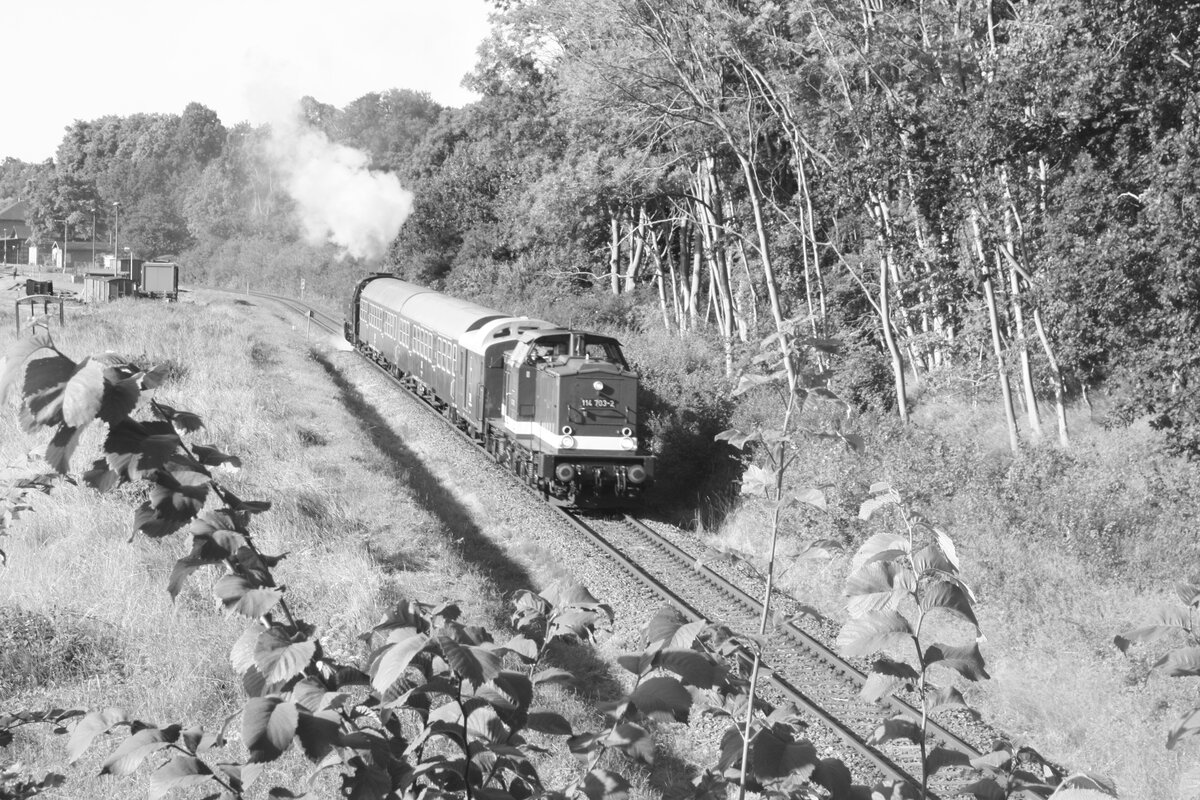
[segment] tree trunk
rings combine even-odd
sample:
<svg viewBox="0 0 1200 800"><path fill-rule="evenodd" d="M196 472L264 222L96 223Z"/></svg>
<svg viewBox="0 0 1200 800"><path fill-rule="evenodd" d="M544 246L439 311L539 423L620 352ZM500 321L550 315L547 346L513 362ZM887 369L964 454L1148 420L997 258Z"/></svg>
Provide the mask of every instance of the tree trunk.
<svg viewBox="0 0 1200 800"><path fill-rule="evenodd" d="M620 242L619 215L615 206L610 206L609 211L610 223L609 266L610 292L615 295L620 295Z"/></svg>
<svg viewBox="0 0 1200 800"><path fill-rule="evenodd" d="M993 351L996 360L1001 399L1009 435L1010 450L1014 453L1019 452L1019 442L1015 411L1003 348L992 277L986 258L977 213L972 210L971 223L985 301L987 306Z"/></svg>
<svg viewBox="0 0 1200 800"><path fill-rule="evenodd" d="M890 358L896 397L897 409L902 423L907 424L909 420L903 359L893 331L890 293L892 289L890 285L893 269L890 261L891 239L886 215L881 199L874 191L870 191L867 211L875 224L877 246L879 250L879 289L878 300L875 304L880 320L882 333Z"/></svg>

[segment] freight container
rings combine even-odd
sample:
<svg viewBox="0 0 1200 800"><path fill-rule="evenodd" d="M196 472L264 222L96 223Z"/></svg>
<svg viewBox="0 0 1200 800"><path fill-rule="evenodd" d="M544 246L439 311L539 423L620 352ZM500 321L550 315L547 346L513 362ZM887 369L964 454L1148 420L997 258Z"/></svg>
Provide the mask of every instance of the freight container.
<svg viewBox="0 0 1200 800"><path fill-rule="evenodd" d="M154 298L165 298L171 300L178 300L179 265L172 262L145 262L141 267L141 291L143 295Z"/></svg>

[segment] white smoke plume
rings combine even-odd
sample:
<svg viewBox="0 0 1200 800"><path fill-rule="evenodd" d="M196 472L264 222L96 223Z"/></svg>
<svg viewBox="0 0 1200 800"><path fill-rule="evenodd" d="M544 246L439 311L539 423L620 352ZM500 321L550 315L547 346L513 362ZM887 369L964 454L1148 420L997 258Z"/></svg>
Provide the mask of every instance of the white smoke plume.
<svg viewBox="0 0 1200 800"><path fill-rule="evenodd" d="M332 243L352 257L373 261L381 259L411 211L413 196L393 174L368 169L368 156L359 150L332 142L323 132L309 127L294 106L289 114L274 114L270 125L272 133L268 148L273 165L280 173L290 196L295 200L306 240L313 245Z"/></svg>

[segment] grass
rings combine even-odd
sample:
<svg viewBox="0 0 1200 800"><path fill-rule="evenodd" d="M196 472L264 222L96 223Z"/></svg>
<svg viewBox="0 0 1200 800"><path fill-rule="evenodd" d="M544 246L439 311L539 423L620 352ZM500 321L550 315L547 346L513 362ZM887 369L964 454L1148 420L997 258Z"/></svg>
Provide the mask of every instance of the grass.
<svg viewBox="0 0 1200 800"><path fill-rule="evenodd" d="M1072 415L1073 445L1065 451L1052 444L1025 442L1022 454L1010 455L1000 415L988 406L931 402L919 409L912 427L903 430L894 419L864 415L854 422L868 440L865 458L822 443L807 443L791 475L795 486L825 485L832 513L826 516L794 511L787 521L791 549L825 536L845 541L848 553L886 522L886 516L865 524L855 516L871 482L887 479L953 536L963 563L963 575L978 594L977 613L986 639L982 646L993 680L965 688L969 702L1017 741L1070 768L1109 775L1125 798L1178 798L1180 773L1197 759L1197 743L1184 744L1178 752L1165 750L1166 728L1196 703L1195 680L1165 678L1149 669L1159 653L1140 646L1123 656L1112 644L1113 636L1139 623L1154 606L1173 600L1171 586L1195 574L1200 537L1194 500L1200 479L1193 465L1165 455L1155 433L1143 426L1107 430L1079 412ZM780 587L838 620L845 620L842 586L849 560L789 562ZM766 510L755 503L742 503L711 536L715 545L765 555Z"/></svg>
<svg viewBox="0 0 1200 800"><path fill-rule="evenodd" d="M404 596L432 600L466 598L466 613L476 619L500 617L492 577L463 559L446 532L446 523L412 500L413 489L372 442L353 408L334 402L340 388L310 352L310 344L277 317L250 306L220 301L170 305L121 301L101 306L69 309L67 326L52 331L57 346L74 358L111 349L148 363L173 365L156 399L199 414L208 426L197 439L242 457L243 468L220 479L241 497L272 500L273 510L256 518L255 535L265 553L288 553L278 572L292 604L314 623L331 650L363 655L357 635L375 625L389 604ZM0 575L0 708L120 706L147 722L218 725L241 704L241 690L226 655L244 624L221 613L212 597L213 570L198 571L173 605L164 587L173 564L189 547L182 535L158 541L129 535L140 490L126 487L108 496L67 485L34 499L35 511L25 514L2 541L9 562ZM129 780L96 777L99 762L110 748L101 742L69 774L67 797L132 797L145 795L145 775ZM3 756L23 763L30 771L62 769L64 741L27 727ZM28 450L43 447L46 439L25 436L8 410L0 416L0 464L23 470ZM11 304L0 307L0 345L5 351L14 339ZM103 432L88 433L72 467L86 468Z"/></svg>

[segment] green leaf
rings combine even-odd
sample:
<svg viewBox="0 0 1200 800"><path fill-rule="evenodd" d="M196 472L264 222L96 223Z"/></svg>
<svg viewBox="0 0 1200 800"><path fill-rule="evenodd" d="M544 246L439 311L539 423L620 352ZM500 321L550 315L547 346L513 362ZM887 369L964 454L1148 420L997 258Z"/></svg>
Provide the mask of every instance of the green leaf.
<svg viewBox="0 0 1200 800"><path fill-rule="evenodd" d="M647 730L641 726L630 722L622 722L615 726L603 740L604 745L621 751L630 757L652 765L655 759L655 750L652 738Z"/></svg>
<svg viewBox="0 0 1200 800"><path fill-rule="evenodd" d="M272 627L258 637L255 648L254 657L256 666L269 683L281 683L302 672L311 663L316 651L316 642L306 640L292 641L279 627Z"/></svg>
<svg viewBox="0 0 1200 800"><path fill-rule="evenodd" d="M258 622L252 622L235 642L230 652L231 666L239 675L256 665L255 654L258 638L265 632L266 628Z"/></svg>
<svg viewBox="0 0 1200 800"><path fill-rule="evenodd" d="M667 717L680 722L686 722L692 702L692 696L677 678L667 676L661 676L648 679L639 684L628 698L642 714L656 718Z"/></svg>
<svg viewBox="0 0 1200 800"><path fill-rule="evenodd" d="M1167 677L1183 677L1200 675L1200 647L1193 646L1172 650L1155 662L1152 668L1160 669Z"/></svg>
<svg viewBox="0 0 1200 800"><path fill-rule="evenodd" d="M282 592L274 588L259 588L244 577L230 573L221 577L214 587L214 593L222 602L228 611L253 619L258 619L272 610L282 597Z"/></svg>
<svg viewBox="0 0 1200 800"><path fill-rule="evenodd" d="M789 505L806 505L822 511L827 511L827 500L824 492L814 487L809 487L789 494L788 499Z"/></svg>
<svg viewBox="0 0 1200 800"><path fill-rule="evenodd" d="M630 789L630 785L627 780L617 773L600 769L592 769L584 778L580 791L590 800L626 800Z"/></svg>
<svg viewBox="0 0 1200 800"><path fill-rule="evenodd" d="M169 578L167 588L173 602L183 587L188 577L199 568L208 565L220 564L231 555L231 551L217 544L209 534L193 534L192 552L188 556L178 559Z"/></svg>
<svg viewBox="0 0 1200 800"><path fill-rule="evenodd" d="M713 688L725 677L726 669L723 665L706 655L692 649L666 649L655 652L652 665L675 673L685 685L703 689Z"/></svg>
<svg viewBox="0 0 1200 800"><path fill-rule="evenodd" d="M756 387L766 385L776 381L779 373L775 373L770 375L754 374L744 374L739 376L739 380L737 385L730 395L737 397Z"/></svg>
<svg viewBox="0 0 1200 800"><path fill-rule="evenodd" d="M785 733L786 727L780 725L777 729L761 728L755 733L751 741L750 754L750 774L759 779L771 779L792 776L807 778L817 766L819 762L814 745L807 741L793 741L791 737Z"/></svg>
<svg viewBox="0 0 1200 800"><path fill-rule="evenodd" d="M1130 644L1137 642L1154 642L1176 632L1190 633L1192 629L1192 617L1188 607L1164 606L1157 609L1147 620L1147 624L1127 631L1114 638L1114 643L1121 652L1126 652Z"/></svg>
<svg viewBox="0 0 1200 800"><path fill-rule="evenodd" d="M1200 585L1194 582L1182 582L1175 585L1177 595L1185 606L1194 606L1200 602Z"/></svg>
<svg viewBox="0 0 1200 800"><path fill-rule="evenodd" d="M540 685L552 683L563 683L567 684L572 683L575 679L574 673L558 668L548 668L540 671L531 678L534 685Z"/></svg>
<svg viewBox="0 0 1200 800"><path fill-rule="evenodd" d="M810 777L811 782L827 789L831 798L852 798L853 778L848 768L841 759L834 757L829 757L820 760Z"/></svg>
<svg viewBox="0 0 1200 800"><path fill-rule="evenodd" d="M881 561L888 561L908 553L910 546L907 536L888 532L881 532L873 535L863 543L853 557L851 563L852 570L858 570L870 563Z"/></svg>
<svg viewBox="0 0 1200 800"><path fill-rule="evenodd" d="M521 673L505 670L496 677L476 690L475 694L489 703L500 711L526 712L533 700L533 683L529 677Z"/></svg>
<svg viewBox="0 0 1200 800"><path fill-rule="evenodd" d="M887 493L873 496L869 498L861 504L858 516L863 520L869 520L874 513L880 509L888 506L900 504L900 497L893 489Z"/></svg>
<svg viewBox="0 0 1200 800"><path fill-rule="evenodd" d="M725 441L736 448L740 450L745 448L746 444L759 438L759 433L748 433L735 429L729 429L714 436L714 441Z"/></svg>
<svg viewBox="0 0 1200 800"><path fill-rule="evenodd" d="M913 553L912 559L914 571L920 576L930 573L955 573L957 569L953 562L946 556L938 545L931 543Z"/></svg>
<svg viewBox="0 0 1200 800"><path fill-rule="evenodd" d="M70 472L70 459L77 447L82 433L82 429L70 427L64 424L59 426L47 447L46 454L46 462L59 474L65 475Z"/></svg>
<svg viewBox="0 0 1200 800"><path fill-rule="evenodd" d="M920 607L925 611L936 609L942 609L957 615L970 622L978 633L979 627L970 600L964 591L955 583L940 580L926 583L920 594Z"/></svg>
<svg viewBox="0 0 1200 800"><path fill-rule="evenodd" d="M974 718L978 718L979 714L968 706L961 692L953 686L946 686L927 692L927 706L930 713L934 713L942 709L953 708L963 711Z"/></svg>
<svg viewBox="0 0 1200 800"><path fill-rule="evenodd" d="M425 635L417 633L412 627L394 630L392 636L402 632L406 635L397 637L395 642L386 646L376 656L370 665L371 686L382 695L401 678L414 657L424 649L430 640Z"/></svg>
<svg viewBox="0 0 1200 800"><path fill-rule="evenodd" d="M886 720L879 726L875 730L868 739L868 744L877 745L897 739L905 739L917 744L921 743L922 737L921 728L916 722L905 717L894 717Z"/></svg>
<svg viewBox="0 0 1200 800"><path fill-rule="evenodd" d="M157 470L150 474L154 483L150 490L149 504L163 519L190 521L201 511L205 503L212 480L209 475L189 470L179 470L172 472Z"/></svg>
<svg viewBox="0 0 1200 800"><path fill-rule="evenodd" d="M192 450L193 454L201 464L205 466L216 467L228 464L232 467L240 469L242 465L241 461L238 457L226 454L214 447L198 445L193 445Z"/></svg>
<svg viewBox="0 0 1200 800"><path fill-rule="evenodd" d="M77 428L85 426L95 418L101 406L105 385L104 377L105 367L99 362L86 358L78 366L73 374L67 382L63 392L63 404L62 408L63 420L66 425Z"/></svg>
<svg viewBox="0 0 1200 800"><path fill-rule="evenodd" d="M33 359L27 362L25 371L23 408L29 416L24 419L26 432L33 432L37 427L57 425L62 422L62 407L66 385L76 370L75 362L56 351L53 355Z"/></svg>
<svg viewBox="0 0 1200 800"><path fill-rule="evenodd" d="M108 369L100 407L97 414L102 421L112 425L127 417L137 406L140 399L140 381L136 376L122 379L115 376L115 371Z"/></svg>
<svg viewBox="0 0 1200 800"><path fill-rule="evenodd" d="M510 639L504 646L504 648L515 654L528 663L532 663L537 660L539 649L538 643L522 635L517 635Z"/></svg>
<svg viewBox="0 0 1200 800"><path fill-rule="evenodd" d="M796 558L801 559L806 559L829 558L844 551L845 547L841 542L833 539L824 538L811 541L797 554Z"/></svg>
<svg viewBox="0 0 1200 800"><path fill-rule="evenodd" d="M198 786L213 780L213 773L205 763L192 756L179 755L164 764L151 775L149 790L149 800L159 800L172 790Z"/></svg>
<svg viewBox="0 0 1200 800"><path fill-rule="evenodd" d="M664 648L690 648L705 625L703 619L691 622L673 606L662 606L646 626L644 630L643 644L647 647L661 643Z"/></svg>
<svg viewBox="0 0 1200 800"><path fill-rule="evenodd" d="M439 634L436 638L443 657L458 677L477 687L499 675L501 670L500 660L496 654L482 647L463 645L447 636Z"/></svg>
<svg viewBox="0 0 1200 800"><path fill-rule="evenodd" d="M1090 773L1081 773L1071 774L1063 779L1054 793L1053 798L1068 798L1068 800L1101 800L1105 798L1114 798L1118 796L1115 785L1108 778Z"/></svg>
<svg viewBox="0 0 1200 800"><path fill-rule="evenodd" d="M767 470L755 465L751 465L746 468L741 481L741 494L748 495L759 495L776 486L777 473L773 470Z"/></svg>
<svg viewBox="0 0 1200 800"><path fill-rule="evenodd" d="M849 620L843 627L837 638L837 645L844 654L850 656L869 656L892 647L897 647L913 641L913 632L907 620L895 611L871 611L859 617Z"/></svg>
<svg viewBox="0 0 1200 800"><path fill-rule="evenodd" d="M990 678L985 668L984 661L977 642L967 646L953 646L942 644L934 644L927 648L924 655L924 661L927 666L934 664L940 664L957 672L963 677L971 681L985 680Z"/></svg>
<svg viewBox="0 0 1200 800"><path fill-rule="evenodd" d="M906 574L907 567L891 562L873 562L862 567L848 577L845 588L845 593L848 598L847 608L852 617L873 611L894 610L903 596L903 586L897 578Z"/></svg>
<svg viewBox="0 0 1200 800"><path fill-rule="evenodd" d="M317 762L326 757L340 741L340 716L334 711L324 711L312 713L301 707L297 720L296 735L306 756L310 761Z"/></svg>
<svg viewBox="0 0 1200 800"><path fill-rule="evenodd" d="M54 346L50 338L44 335L38 335L21 339L10 347L4 360L4 369L0 377L0 403L5 402L16 384L26 360L35 353L42 349L55 350Z"/></svg>
<svg viewBox="0 0 1200 800"><path fill-rule="evenodd" d="M275 697L258 697L249 699L244 706L242 724L242 739L250 753L250 762L264 762L276 760L290 745L297 731L299 708L295 703Z"/></svg>
<svg viewBox="0 0 1200 800"><path fill-rule="evenodd" d="M1167 749L1173 749L1183 740L1200 733L1200 708L1194 708L1184 714L1169 731L1166 745Z"/></svg>
<svg viewBox="0 0 1200 800"><path fill-rule="evenodd" d="M469 740L485 742L490 745L497 745L506 741L510 734L500 719L494 708L483 702L476 708L471 709L468 715L466 726L466 730Z"/></svg>
<svg viewBox="0 0 1200 800"><path fill-rule="evenodd" d="M531 730L551 735L568 736L574 735L569 722L561 714L547 711L530 711L527 718L526 727Z"/></svg>
<svg viewBox="0 0 1200 800"><path fill-rule="evenodd" d="M100 774L110 774L121 776L132 774L147 756L172 744L178 739L180 729L177 724L166 729L151 727L141 729L129 736L102 764Z"/></svg>
<svg viewBox="0 0 1200 800"><path fill-rule="evenodd" d="M934 527L934 531L940 551L950 562L956 572L961 569L955 546L949 534L939 528Z"/></svg>
<svg viewBox="0 0 1200 800"><path fill-rule="evenodd" d="M1008 800L1009 795L1005 787L1001 786L997 779L990 776L962 786L961 793L979 800ZM1020 800L1029 800L1040 799L1041 795L1036 795L1026 792Z"/></svg>
<svg viewBox="0 0 1200 800"><path fill-rule="evenodd" d="M866 446L865 438L861 435L857 434L844 434L839 432L837 435L842 441L852 452L861 454L865 452Z"/></svg>
<svg viewBox="0 0 1200 800"><path fill-rule="evenodd" d="M68 762L72 763L79 759L89 746L96 736L109 731L113 726L127 722L128 718L123 709L109 708L102 711L87 713L76 725L68 741L67 748Z"/></svg>
<svg viewBox="0 0 1200 800"><path fill-rule="evenodd" d="M874 662L860 693L862 697L870 702L876 702L891 695L905 685L914 684L920 677L916 670L909 664L886 657L881 657Z"/></svg>
<svg viewBox="0 0 1200 800"><path fill-rule="evenodd" d="M629 653L618 656L617 661L622 668L636 676L645 676L650 670L653 663L654 654L651 652L643 652L641 653Z"/></svg>
<svg viewBox="0 0 1200 800"><path fill-rule="evenodd" d="M925 764L926 774L931 776L943 769L952 767L971 766L971 759L966 753L956 750L935 745L927 754Z"/></svg>

